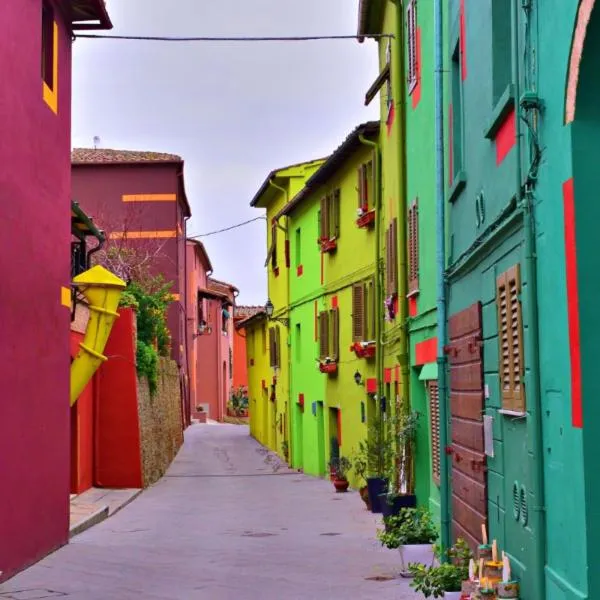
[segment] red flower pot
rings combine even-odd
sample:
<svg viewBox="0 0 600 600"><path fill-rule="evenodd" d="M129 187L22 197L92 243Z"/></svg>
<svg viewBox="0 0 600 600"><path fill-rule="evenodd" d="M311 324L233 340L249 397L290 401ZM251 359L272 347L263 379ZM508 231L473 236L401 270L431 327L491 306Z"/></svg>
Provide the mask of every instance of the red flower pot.
<svg viewBox="0 0 600 600"><path fill-rule="evenodd" d="M346 480L341 480L337 478L333 480L334 486L337 493L342 493L347 491L349 486L349 482Z"/></svg>

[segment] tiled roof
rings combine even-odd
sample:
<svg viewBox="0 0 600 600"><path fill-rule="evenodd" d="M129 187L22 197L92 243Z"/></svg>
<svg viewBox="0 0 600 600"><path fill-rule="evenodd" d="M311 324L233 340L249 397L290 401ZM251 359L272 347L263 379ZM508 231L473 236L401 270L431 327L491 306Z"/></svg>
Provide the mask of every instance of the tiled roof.
<svg viewBox="0 0 600 600"><path fill-rule="evenodd" d="M263 306L236 306L234 310L234 318L246 319L265 310Z"/></svg>
<svg viewBox="0 0 600 600"><path fill-rule="evenodd" d="M233 292L237 292L239 290L231 284L224 282L212 278L208 278L208 289L214 291L229 295Z"/></svg>
<svg viewBox="0 0 600 600"><path fill-rule="evenodd" d="M97 149L87 148L76 148L72 150L71 159L74 164L122 163L128 163L183 162L181 157L174 154L146 151L119 150L102 148Z"/></svg>

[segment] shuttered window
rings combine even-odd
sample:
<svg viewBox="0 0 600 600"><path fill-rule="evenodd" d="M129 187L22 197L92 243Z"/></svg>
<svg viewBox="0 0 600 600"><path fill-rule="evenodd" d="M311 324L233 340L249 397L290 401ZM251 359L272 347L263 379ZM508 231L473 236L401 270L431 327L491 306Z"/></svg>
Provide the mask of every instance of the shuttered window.
<svg viewBox="0 0 600 600"><path fill-rule="evenodd" d="M440 429L439 406L439 400L438 383L435 379L428 382L428 390L430 413L431 446L432 460L432 478L438 486L440 483Z"/></svg>
<svg viewBox="0 0 600 600"><path fill-rule="evenodd" d="M409 261L408 286L408 292L413 293L419 291L419 249L418 202L416 199L408 210L408 229L407 233L408 243L408 257Z"/></svg>
<svg viewBox="0 0 600 600"><path fill-rule="evenodd" d="M271 231L272 243L271 264L273 269L276 269L278 265L277 258L277 227L276 223L272 223L272 233Z"/></svg>
<svg viewBox="0 0 600 600"><path fill-rule="evenodd" d="M373 281L354 284L352 290L352 336L353 342L360 342L373 341L375 337L375 304L374 285Z"/></svg>
<svg viewBox="0 0 600 600"><path fill-rule="evenodd" d="M522 313L520 298L521 287L520 276L520 268L518 263L497 278L496 298L498 314L499 358L499 374L503 409L520 413L525 411L526 405L523 379L524 371L524 355Z"/></svg>
<svg viewBox="0 0 600 600"><path fill-rule="evenodd" d="M398 291L398 264L397 241L397 220L395 217L391 222L386 235L386 270L387 292L388 296L396 295Z"/></svg>
<svg viewBox="0 0 600 600"><path fill-rule="evenodd" d="M408 91L410 95L417 83L418 70L417 63L417 37L416 35L417 23L416 0L410 0L407 7L406 17L407 31L407 57L408 63L407 67L408 79Z"/></svg>
<svg viewBox="0 0 600 600"><path fill-rule="evenodd" d="M368 162L361 165L358 169L358 185L357 189L358 193L358 208L363 209L363 211L369 211L373 203L374 186L373 173L373 160Z"/></svg>
<svg viewBox="0 0 600 600"><path fill-rule="evenodd" d="M280 368L280 328L277 326L269 329L269 352L270 366L274 368Z"/></svg>
<svg viewBox="0 0 600 600"><path fill-rule="evenodd" d="M321 241L328 241L340 237L341 194L339 189L322 198L320 204L319 233L319 237Z"/></svg>
<svg viewBox="0 0 600 600"><path fill-rule="evenodd" d="M319 356L320 360L325 360L329 355L329 341L330 343L329 334L329 323L328 314L326 311L322 311L319 315Z"/></svg>
<svg viewBox="0 0 600 600"><path fill-rule="evenodd" d="M329 315L329 327L331 336L330 343L331 359L332 357L335 361L339 361L340 355L340 338L339 315L339 311L338 308L330 310Z"/></svg>

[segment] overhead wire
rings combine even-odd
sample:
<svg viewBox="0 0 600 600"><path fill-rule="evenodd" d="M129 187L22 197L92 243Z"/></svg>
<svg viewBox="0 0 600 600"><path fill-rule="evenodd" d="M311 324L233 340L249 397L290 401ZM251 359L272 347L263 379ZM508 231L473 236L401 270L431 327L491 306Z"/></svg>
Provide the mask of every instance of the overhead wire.
<svg viewBox="0 0 600 600"><path fill-rule="evenodd" d="M76 34L74 38L91 39L103 39L145 41L180 42L297 42L331 40L361 40L365 37L372 38L394 38L393 34L370 34L367 36L360 36L356 34L346 35L319 35L297 36L194 36L190 37L176 36L143 36L121 35L87 34Z"/></svg>
<svg viewBox="0 0 600 600"><path fill-rule="evenodd" d="M189 239L196 239L215 235L233 230L249 224L259 220L266 220L266 216L262 215L264 216L259 216L228 227L213 231L205 233L192 235L186 237Z"/></svg>

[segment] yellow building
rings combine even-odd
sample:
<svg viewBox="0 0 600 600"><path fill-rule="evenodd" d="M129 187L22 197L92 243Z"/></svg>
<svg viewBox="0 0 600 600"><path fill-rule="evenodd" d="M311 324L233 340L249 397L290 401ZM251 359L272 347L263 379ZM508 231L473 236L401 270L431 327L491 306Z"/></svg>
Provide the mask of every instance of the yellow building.
<svg viewBox="0 0 600 600"><path fill-rule="evenodd" d="M315 160L274 170L267 177L251 202L252 207L266 209L267 225L267 241L265 266L268 271L268 313L252 329L252 344L257 343L261 354L266 354L267 369L261 364L250 368L267 377L254 377L254 373L249 373L249 397L255 399L256 405L250 415L252 433L256 439L286 459L290 456L290 430L289 407L290 389L289 346L289 280L290 256L286 217L277 218L281 210L302 188L307 180L322 164L323 160ZM246 350L251 361L250 350Z"/></svg>

